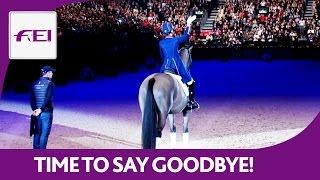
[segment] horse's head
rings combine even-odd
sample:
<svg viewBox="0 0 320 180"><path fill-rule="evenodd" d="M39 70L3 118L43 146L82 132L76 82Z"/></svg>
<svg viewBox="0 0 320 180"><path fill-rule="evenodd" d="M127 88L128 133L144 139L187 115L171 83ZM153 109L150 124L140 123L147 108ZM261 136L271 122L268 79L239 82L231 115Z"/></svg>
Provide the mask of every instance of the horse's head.
<svg viewBox="0 0 320 180"><path fill-rule="evenodd" d="M191 46L187 46L189 47L184 47L179 51L180 55L181 58L183 63L187 70L188 69L189 69L192 62L191 51L193 47Z"/></svg>

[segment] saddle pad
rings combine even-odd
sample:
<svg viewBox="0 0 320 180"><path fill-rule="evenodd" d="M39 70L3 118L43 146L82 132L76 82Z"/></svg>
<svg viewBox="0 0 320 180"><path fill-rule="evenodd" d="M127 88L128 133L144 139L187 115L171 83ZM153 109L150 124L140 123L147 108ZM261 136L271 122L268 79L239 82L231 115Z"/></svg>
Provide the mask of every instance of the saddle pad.
<svg viewBox="0 0 320 180"><path fill-rule="evenodd" d="M187 85L182 82L182 77L178 75L172 73L166 72L165 73L169 75L176 80L177 80L177 81L181 86L186 96L189 96L189 91Z"/></svg>

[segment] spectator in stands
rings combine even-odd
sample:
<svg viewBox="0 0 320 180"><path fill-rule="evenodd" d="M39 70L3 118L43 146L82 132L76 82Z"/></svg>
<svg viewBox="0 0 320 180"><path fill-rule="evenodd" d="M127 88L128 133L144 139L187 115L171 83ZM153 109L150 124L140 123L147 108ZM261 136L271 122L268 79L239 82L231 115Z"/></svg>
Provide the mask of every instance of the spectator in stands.
<svg viewBox="0 0 320 180"><path fill-rule="evenodd" d="M250 44L251 41L260 42L277 42L277 44L285 46L288 41L297 43L297 39L307 36L313 39L313 43L318 39L318 33L313 33L315 35L308 35L308 31L313 32L320 26L319 20L320 4L320 0L315 0L313 5L314 17L312 21L304 22L303 15L306 8L305 0L226 0L225 4L219 7L218 14L215 18L212 31L195 33L195 29L200 29L201 24L198 23L191 34L191 38L193 43L199 46L205 42L206 46L223 47L237 46L241 44ZM160 31L161 24L165 21L169 21L174 25L176 34L181 34L183 28L186 24L185 20L187 16L202 8L208 8L205 1L191 0L152 0L148 1L128 0L96 0L68 5L57 9L58 17L59 34L63 35L64 31L98 33L107 33L111 32L115 35L127 34L131 32L138 33L151 33L158 38L162 38Z"/></svg>

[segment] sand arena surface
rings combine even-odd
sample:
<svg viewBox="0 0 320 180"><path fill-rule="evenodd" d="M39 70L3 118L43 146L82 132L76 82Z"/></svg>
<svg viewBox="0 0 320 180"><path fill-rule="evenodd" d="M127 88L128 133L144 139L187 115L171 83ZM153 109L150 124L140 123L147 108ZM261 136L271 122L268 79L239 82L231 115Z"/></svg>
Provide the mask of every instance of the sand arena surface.
<svg viewBox="0 0 320 180"><path fill-rule="evenodd" d="M248 107L244 106L245 101L211 100L219 104L219 106L202 101L202 109L193 113L189 126L190 134L190 143L188 148L258 148L276 144L286 140L294 136L303 130L312 120L315 116L317 111L320 107L315 106L317 102L312 101L308 102L298 100L288 103L288 100L278 100L275 106L267 102L261 103L262 100L249 100L251 105ZM48 148L72 148L140 148L141 124L139 118L140 114L138 108L123 104L118 104L113 107L109 107L108 110L102 111L103 107L97 107L94 105L85 105L86 109L98 109L99 114L93 114L90 112L78 112L66 109L56 109L54 113L54 123L49 141ZM1 148L31 148L31 139L28 137L29 119L28 113L29 109L28 105L14 102L2 101L0 114L1 118L0 136ZM182 136L182 116L178 115L176 121L178 130L177 135L178 144L177 148L183 148L180 143ZM169 135L169 130L167 125L159 148L170 148ZM24 111L20 115L18 112Z"/></svg>

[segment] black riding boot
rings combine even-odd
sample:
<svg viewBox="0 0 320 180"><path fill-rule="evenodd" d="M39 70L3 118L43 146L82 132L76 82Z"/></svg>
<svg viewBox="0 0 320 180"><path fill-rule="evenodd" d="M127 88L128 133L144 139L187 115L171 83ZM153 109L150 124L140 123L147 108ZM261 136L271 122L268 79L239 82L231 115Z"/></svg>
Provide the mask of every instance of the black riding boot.
<svg viewBox="0 0 320 180"><path fill-rule="evenodd" d="M189 93L189 101L187 107L190 110L196 109L200 108L200 106L195 100L195 90L194 83L195 85L194 81L191 85L188 85Z"/></svg>

